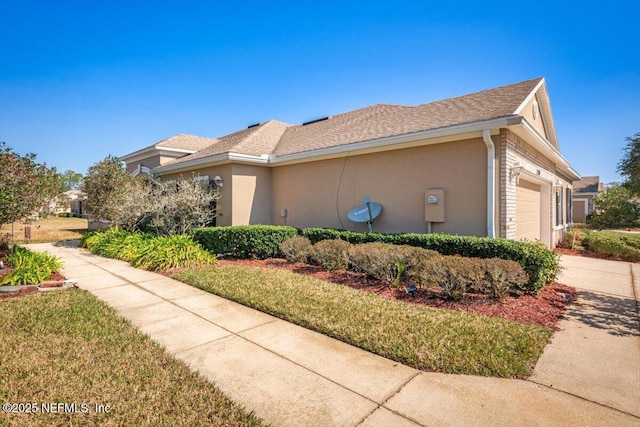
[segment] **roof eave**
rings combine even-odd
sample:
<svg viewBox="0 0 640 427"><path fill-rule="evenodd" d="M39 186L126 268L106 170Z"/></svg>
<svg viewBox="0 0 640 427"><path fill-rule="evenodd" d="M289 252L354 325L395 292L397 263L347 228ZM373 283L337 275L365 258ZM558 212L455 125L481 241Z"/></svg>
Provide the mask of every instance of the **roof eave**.
<svg viewBox="0 0 640 427"><path fill-rule="evenodd" d="M336 157L341 157L350 153L356 153L361 154L373 152L384 151L391 149L408 148L413 146L435 144L449 141L453 137L464 135L471 137L480 137L484 129L495 129L516 124L520 121L520 116L506 116L498 118L428 130L358 142L332 147L323 148L304 152L275 156L270 163L276 165L304 162Z"/></svg>
<svg viewBox="0 0 640 427"><path fill-rule="evenodd" d="M559 169L566 174L573 180L578 180L582 177L573 169L569 163L549 141L545 138L524 118L522 118L520 124L510 127L516 134L532 144L532 146L554 162Z"/></svg>

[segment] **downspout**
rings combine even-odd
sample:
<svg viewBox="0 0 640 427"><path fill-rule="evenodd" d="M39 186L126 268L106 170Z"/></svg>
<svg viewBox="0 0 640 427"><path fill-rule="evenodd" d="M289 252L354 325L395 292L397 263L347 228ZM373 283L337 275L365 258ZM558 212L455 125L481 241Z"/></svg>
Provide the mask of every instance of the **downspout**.
<svg viewBox="0 0 640 427"><path fill-rule="evenodd" d="M491 138L490 129L483 129L483 140L487 148L487 236L492 238L495 237L495 225L494 221L495 213L495 146Z"/></svg>

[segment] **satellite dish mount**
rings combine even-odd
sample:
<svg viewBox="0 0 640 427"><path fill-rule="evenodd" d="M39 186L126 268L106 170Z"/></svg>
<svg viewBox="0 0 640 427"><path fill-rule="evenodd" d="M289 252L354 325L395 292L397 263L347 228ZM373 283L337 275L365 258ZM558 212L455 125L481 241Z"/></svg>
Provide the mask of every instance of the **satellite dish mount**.
<svg viewBox="0 0 640 427"><path fill-rule="evenodd" d="M368 231L370 232L374 231L372 225L374 221L380 214L382 210L382 205L378 203L372 202L368 196L363 199L363 205L357 207L351 210L348 214L348 218L353 222L362 223L366 222L368 227Z"/></svg>

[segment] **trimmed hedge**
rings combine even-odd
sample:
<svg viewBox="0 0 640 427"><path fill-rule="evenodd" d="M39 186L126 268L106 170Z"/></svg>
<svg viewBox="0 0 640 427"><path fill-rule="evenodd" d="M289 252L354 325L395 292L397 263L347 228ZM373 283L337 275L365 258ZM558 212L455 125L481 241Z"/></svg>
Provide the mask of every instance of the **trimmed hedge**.
<svg viewBox="0 0 640 427"><path fill-rule="evenodd" d="M246 226L233 226L200 228L191 230L190 233L196 242L200 243L204 248L216 254L241 258L254 258L263 259L281 256L280 246L284 241L299 234L298 229L290 226L258 225L248 225Z"/></svg>
<svg viewBox="0 0 640 427"><path fill-rule="evenodd" d="M535 294L548 282L555 280L560 269L559 259L557 254L540 244L496 238L434 234L402 233L398 234L364 233L342 230L319 228L306 228L303 233L312 243L328 239L340 239L355 244L374 242L390 243L398 245L409 245L434 250L443 255L460 255L464 257L491 258L499 258L518 262L524 269L529 277L528 283L522 287L525 292Z"/></svg>

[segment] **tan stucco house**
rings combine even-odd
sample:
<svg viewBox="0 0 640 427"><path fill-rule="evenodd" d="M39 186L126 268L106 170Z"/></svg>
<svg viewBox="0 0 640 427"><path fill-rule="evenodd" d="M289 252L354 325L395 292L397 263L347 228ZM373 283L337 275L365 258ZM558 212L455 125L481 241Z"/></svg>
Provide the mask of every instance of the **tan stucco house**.
<svg viewBox="0 0 640 427"><path fill-rule="evenodd" d="M132 174L148 173L166 180L195 175L202 179L220 183L221 198L218 205L217 225L266 224L285 224L301 227L330 227L366 231L366 225L349 221L347 214L367 197L383 206L381 215L375 220L374 229L381 232L435 232L520 239L538 239L553 248L571 221L571 183L581 178L560 153L545 79L537 79L417 106L379 104L297 125L293 125L274 120L256 124L228 135L211 139L185 135L178 135L121 157Z"/></svg>
<svg viewBox="0 0 640 427"><path fill-rule="evenodd" d="M585 223L587 215L594 212L595 208L592 200L597 194L605 190L605 186L600 180L599 176L586 176L579 180L573 182L573 189L574 187L572 198L573 221L576 223Z"/></svg>

